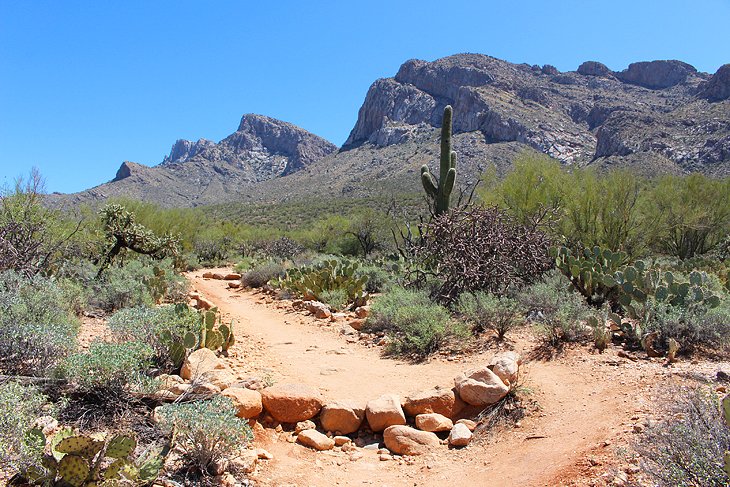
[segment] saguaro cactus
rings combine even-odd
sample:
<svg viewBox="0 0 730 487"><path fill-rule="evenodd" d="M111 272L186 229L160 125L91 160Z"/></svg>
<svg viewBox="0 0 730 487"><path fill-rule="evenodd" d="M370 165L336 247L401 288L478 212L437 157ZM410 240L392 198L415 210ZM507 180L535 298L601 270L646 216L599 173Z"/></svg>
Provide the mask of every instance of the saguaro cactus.
<svg viewBox="0 0 730 487"><path fill-rule="evenodd" d="M439 215L449 210L450 198L454 185L456 172L455 168L456 164L456 154L452 149L452 107L448 104L444 109L441 134L440 172L438 182L436 182L427 165L422 166L421 171L421 177L422 183L427 194L433 201L434 214Z"/></svg>

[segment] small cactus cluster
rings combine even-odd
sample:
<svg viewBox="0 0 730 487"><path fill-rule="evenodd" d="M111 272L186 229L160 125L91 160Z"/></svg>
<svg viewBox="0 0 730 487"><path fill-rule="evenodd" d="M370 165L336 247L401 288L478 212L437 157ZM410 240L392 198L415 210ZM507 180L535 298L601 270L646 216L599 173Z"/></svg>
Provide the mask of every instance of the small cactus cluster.
<svg viewBox="0 0 730 487"><path fill-rule="evenodd" d="M175 367L180 367L190 351L206 348L215 351L219 349L226 353L229 348L235 344L235 337L233 331L233 321L228 325L220 323L220 316L216 307L209 310L203 310L200 312L201 318L200 328L198 332L188 332L182 337L174 337L170 331L164 331L162 337L162 341L168 345L171 359Z"/></svg>
<svg viewBox="0 0 730 487"><path fill-rule="evenodd" d="M109 437L105 434L96 434L86 435L78 434L69 428L63 428L47 439L41 430L34 428L27 433L28 441L36 443L39 449L45 449L48 442L50 453L44 456L40 465L29 468L23 475L25 480L34 485L69 485L73 487L95 487L99 485L115 485L124 484L146 485L156 479L164 463L162 452L144 455L135 461L131 458L138 443L133 435L120 434Z"/></svg>
<svg viewBox="0 0 730 487"><path fill-rule="evenodd" d="M579 292L592 304L600 304L611 299L617 283L614 276L615 272L623 268L628 260L628 255L622 251L614 252L596 246L592 249L585 248L582 255L574 256L569 248L563 246L551 248L551 254L555 259L556 266L565 276L569 278L575 289Z"/></svg>
<svg viewBox="0 0 730 487"><path fill-rule="evenodd" d="M359 265L356 261L330 259L317 265L300 267L288 270L284 278L270 281L272 285L288 290L305 299L321 300L322 292L340 289L346 291L348 302L354 306L360 306L366 304L367 297L365 291L367 276L356 276Z"/></svg>
<svg viewBox="0 0 730 487"><path fill-rule="evenodd" d="M452 107L448 104L444 109L441 131L441 145L439 178L437 182L426 164L421 167L421 180L424 188L429 198L433 199L433 213L437 216L449 210L451 194L454 187L456 171L456 154L452 149Z"/></svg>

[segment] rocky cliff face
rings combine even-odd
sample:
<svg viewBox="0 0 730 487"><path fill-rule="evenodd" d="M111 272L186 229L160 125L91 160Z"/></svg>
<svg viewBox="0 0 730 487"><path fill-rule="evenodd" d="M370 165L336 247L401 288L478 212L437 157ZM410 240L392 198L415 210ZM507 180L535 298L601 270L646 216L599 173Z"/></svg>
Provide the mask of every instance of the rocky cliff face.
<svg viewBox="0 0 730 487"><path fill-rule="evenodd" d="M293 173L330 154L337 151L337 146L292 124L261 115L248 114L243 116L236 132L217 143L203 138L197 141L179 140L174 143L170 152L159 165L151 167L127 161L122 164L113 180L107 183L77 194L50 198L62 203L74 203L99 200L117 196L124 196L154 202L163 206L193 206L216 203L250 197L250 187L259 182Z"/></svg>
<svg viewBox="0 0 730 487"><path fill-rule="evenodd" d="M454 106L455 149L459 155L459 182L474 180L480 172L493 165L503 173L523 151L543 152L567 164L632 167L646 173L699 171L716 176L730 175L730 63L712 75L700 72L688 64L674 60L633 63L620 72L595 61L586 61L573 72L559 72L555 67L514 64L485 55L461 54L432 61L411 60L404 63L394 77L376 80L369 89L355 125L342 149L291 124L259 115L244 115L236 132L219 142L178 140L160 166L149 167L125 161L113 181L84 192L59 198L72 202L96 200L119 195L151 201L167 206L187 206L234 201L279 201L306 197L367 196L377 192L420 191L419 166L436 163L438 156L438 130L445 104Z"/></svg>
<svg viewBox="0 0 730 487"><path fill-rule="evenodd" d="M457 133L480 132L485 143L518 142L568 163L581 164L622 163L633 164L643 156L650 165L661 159L662 170L672 166L678 171L698 170L712 174L730 174L730 159L726 156L730 132L730 65L722 66L714 76L699 72L689 64L673 60L632 63L626 70L615 72L599 62L589 61L582 64L576 72L561 73L552 66L518 65L483 55L461 54L429 62L413 59L403 64L394 78L377 80L371 87L344 148L351 149L367 144L382 146L403 143L418 125L438 127L443 107L447 104L454 106L454 129Z"/></svg>

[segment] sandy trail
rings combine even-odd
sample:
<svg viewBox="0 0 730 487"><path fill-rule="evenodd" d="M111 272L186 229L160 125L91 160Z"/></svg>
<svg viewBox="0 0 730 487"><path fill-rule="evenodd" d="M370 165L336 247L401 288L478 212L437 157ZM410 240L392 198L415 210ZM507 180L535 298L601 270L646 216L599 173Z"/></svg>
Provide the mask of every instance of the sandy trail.
<svg viewBox="0 0 730 487"><path fill-rule="evenodd" d="M522 384L532 391L529 397L539 405L539 411L522 421L521 427L503 431L496 438L475 443L462 450L441 449L436 453L418 457L411 466L379 461L374 451L365 451L363 459L353 462L342 452L317 453L282 440L273 430L265 430L256 441L276 456L255 478L261 485L322 486L340 485L419 486L453 485L455 481L466 486L513 486L584 485L563 479L588 465L588 455L610 453L631 435L631 423L650 410L651 404L641 392L658 380L671 381L673 373L652 362L639 364L615 357L615 352L595 355L581 349L553 361L527 361ZM359 343L349 343L338 330L342 324L319 320L294 311L287 302L272 301L265 295L227 289L225 281L202 279L202 270L188 275L194 287L215 303L226 318L234 319L238 341L228 360L240 376L269 374L276 382L300 382L316 386L331 400L353 398L366 401L385 393L406 394L438 385L453 387L453 377L466 368L486 362L494 352L476 353L450 361L439 357L425 363L415 364L383 358L379 347L369 348ZM525 356L535 347L526 332L516 336L515 348Z"/></svg>

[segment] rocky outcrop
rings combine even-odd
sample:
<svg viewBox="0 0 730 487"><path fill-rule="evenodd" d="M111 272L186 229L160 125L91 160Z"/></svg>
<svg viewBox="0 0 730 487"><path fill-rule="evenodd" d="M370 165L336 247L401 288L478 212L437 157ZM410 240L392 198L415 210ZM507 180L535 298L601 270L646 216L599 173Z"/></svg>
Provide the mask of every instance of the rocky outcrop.
<svg viewBox="0 0 730 487"><path fill-rule="evenodd" d="M725 64L719 68L715 74L709 80L700 93L699 96L712 102L718 102L724 100L730 99L730 64Z"/></svg>
<svg viewBox="0 0 730 487"><path fill-rule="evenodd" d="M602 76L604 77L611 76L613 73L608 67L601 63L596 61L586 61L579 66L577 70L578 73L587 76Z"/></svg>
<svg viewBox="0 0 730 487"><path fill-rule="evenodd" d="M677 85L686 81L690 75L697 73L697 69L686 63L675 60L657 60L648 62L638 62L630 64L628 68L615 75L623 82L637 85L651 89L662 89L671 87Z"/></svg>
<svg viewBox="0 0 730 487"><path fill-rule="evenodd" d="M181 163L191 159L205 150L214 147L216 144L212 141L201 138L196 143L188 140L180 139L175 142L172 147L169 155L164 158L162 164Z"/></svg>

